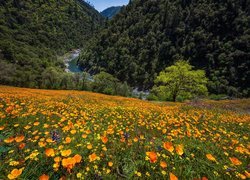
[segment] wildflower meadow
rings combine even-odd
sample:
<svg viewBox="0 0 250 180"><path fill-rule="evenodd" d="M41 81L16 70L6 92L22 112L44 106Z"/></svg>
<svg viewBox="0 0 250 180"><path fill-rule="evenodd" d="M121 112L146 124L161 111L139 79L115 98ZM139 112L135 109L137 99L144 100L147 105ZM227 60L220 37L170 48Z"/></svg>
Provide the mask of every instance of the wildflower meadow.
<svg viewBox="0 0 250 180"><path fill-rule="evenodd" d="M142 101L137 99L103 95L87 92L55 90L37 90L0 86L0 179L38 179L42 180L53 179L163 179L178 180L197 179L250 179L250 127L249 100L230 100L217 102L211 101L205 101L201 104L197 103L166 103ZM236 109L237 103L242 104Z"/></svg>

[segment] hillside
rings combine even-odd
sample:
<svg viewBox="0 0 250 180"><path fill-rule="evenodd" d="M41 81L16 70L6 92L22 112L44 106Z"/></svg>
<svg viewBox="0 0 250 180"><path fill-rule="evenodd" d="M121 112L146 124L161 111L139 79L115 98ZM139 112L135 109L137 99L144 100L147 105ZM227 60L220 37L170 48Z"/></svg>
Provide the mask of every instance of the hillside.
<svg viewBox="0 0 250 180"><path fill-rule="evenodd" d="M127 81L130 85L144 89L148 89L152 87L153 81L158 73L177 60L182 59L189 60L195 68L206 70L207 75L210 80L209 85L209 89L210 93L221 94L226 94L232 96L250 96L250 69L249 71L250 63L250 6L247 0L233 0L223 1L211 0L207 1L201 0L194 1L186 0L173 0L169 1L161 0L156 1L150 0L134 0L119 13L99 35L99 36L93 39L88 48L81 56L81 66L93 73L101 71L106 71L114 75L123 81Z"/></svg>
<svg viewBox="0 0 250 180"><path fill-rule="evenodd" d="M0 155L1 161L0 172L0 179L12 179L16 178L25 179L76 179L119 179L123 178L130 179L185 179L245 179L250 177L249 165L250 159L249 145L250 127L250 115L244 112L244 108L249 110L249 100L222 101L218 103L213 101L192 104L168 103L152 103L135 99L110 96L86 92L74 91L37 90L0 86ZM242 111L235 110L230 108L232 103L234 108L239 103Z"/></svg>
<svg viewBox="0 0 250 180"><path fill-rule="evenodd" d="M9 84L18 86L35 87L39 87L41 83L41 75L44 70L50 67L58 67L57 72L64 66L63 62L57 60L57 55L61 55L71 49L83 47L88 39L93 36L93 35L103 22L103 18L98 12L85 2L80 0L64 0L60 1L56 0L29 0L25 1L17 0L7 0L3 1L0 1L0 55L0 84Z"/></svg>
<svg viewBox="0 0 250 180"><path fill-rule="evenodd" d="M110 7L101 12L101 16L102 15L107 18L110 19L114 17L115 15L119 13L122 7L123 6L112 6L114 7Z"/></svg>

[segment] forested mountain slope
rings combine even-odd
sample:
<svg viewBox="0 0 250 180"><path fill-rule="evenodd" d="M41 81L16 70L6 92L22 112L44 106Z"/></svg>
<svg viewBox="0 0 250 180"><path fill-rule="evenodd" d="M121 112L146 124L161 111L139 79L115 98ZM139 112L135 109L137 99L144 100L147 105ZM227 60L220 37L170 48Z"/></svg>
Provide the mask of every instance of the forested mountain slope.
<svg viewBox="0 0 250 180"><path fill-rule="evenodd" d="M210 79L209 86L210 93L225 93L229 95L238 96L242 95L249 96L250 74L250 24L250 4L248 0L132 0L127 7L123 8L119 14L113 18L109 24L97 38L93 39L88 48L81 56L81 66L93 72L97 72L103 70L113 74L121 80L129 82L130 85L137 86L146 89L150 88L156 75L167 66L172 65L175 60L182 59L187 59L197 68L206 70L207 75Z"/></svg>
<svg viewBox="0 0 250 180"><path fill-rule="evenodd" d="M122 7L123 6L112 6L114 7L110 7L101 12L101 14L105 17L109 19L113 18L115 15L119 13Z"/></svg>
<svg viewBox="0 0 250 180"><path fill-rule="evenodd" d="M84 47L86 40L90 38L103 22L103 18L98 12L85 2L80 0L5 0L0 2L0 83L5 84L9 84L19 86L38 87L41 80L40 74L48 67L62 67L64 63L57 61L56 55L64 53L74 48Z"/></svg>

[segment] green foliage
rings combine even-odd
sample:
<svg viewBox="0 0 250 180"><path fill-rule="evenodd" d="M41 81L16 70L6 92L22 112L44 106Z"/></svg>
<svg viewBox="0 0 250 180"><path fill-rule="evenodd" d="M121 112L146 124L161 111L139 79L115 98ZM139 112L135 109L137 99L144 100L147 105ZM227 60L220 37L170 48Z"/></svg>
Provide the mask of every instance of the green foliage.
<svg viewBox="0 0 250 180"><path fill-rule="evenodd" d="M175 101L177 100L182 101L186 99L190 99L196 96L207 95L207 89L206 85L207 83L207 79L203 70L192 70L193 67L186 61L178 61L173 65L169 67L168 67L157 76L155 80L156 85L158 84L160 86L154 86L154 90L161 101L162 100L167 100L172 99L170 100Z"/></svg>
<svg viewBox="0 0 250 180"><path fill-rule="evenodd" d="M195 1L185 0L159 0L155 1L149 0L134 0L126 7L121 9L121 12L114 17L98 36L92 40L85 51L81 56L81 66L96 72L105 71L113 75L122 81L127 81L131 86L138 87L142 89L148 89L153 86L153 82L157 74L172 64L179 59L187 59L194 66L198 69L204 69L210 81L208 85L209 91L216 94L226 94L232 96L250 96L250 85L250 60L249 55L250 49L250 33L249 29L250 15L249 3L245 0L211 1L199 0Z"/></svg>
<svg viewBox="0 0 250 180"><path fill-rule="evenodd" d="M48 86L49 82L41 82L41 74L49 72L43 72L50 67L57 67L63 69L64 65L62 61L57 59L57 55L61 55L66 52L74 48L83 47L88 39L94 35L97 31L103 22L103 18L99 13L86 3L84 1L76 0L49 0L29 0L25 1L17 0L5 0L0 2L0 58L1 72L0 83L5 84L19 86L33 87ZM54 88L59 85L49 85L48 87ZM13 72L9 71L13 68Z"/></svg>
<svg viewBox="0 0 250 180"><path fill-rule="evenodd" d="M223 100L228 99L228 96L224 94L220 94L216 95L215 94L211 94L210 96L209 94L209 99L216 100Z"/></svg>
<svg viewBox="0 0 250 180"><path fill-rule="evenodd" d="M121 83L118 79L112 76L112 75L105 72L100 72L100 73L95 75L93 79L92 86L92 91L100 93L102 93L110 95L114 95L129 96L131 93L131 88L127 85L126 81L125 83Z"/></svg>

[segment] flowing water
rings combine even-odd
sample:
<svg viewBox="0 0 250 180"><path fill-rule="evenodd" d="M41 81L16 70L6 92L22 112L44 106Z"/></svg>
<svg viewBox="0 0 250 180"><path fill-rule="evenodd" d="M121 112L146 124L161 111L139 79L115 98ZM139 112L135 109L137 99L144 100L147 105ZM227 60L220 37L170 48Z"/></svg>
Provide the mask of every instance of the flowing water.
<svg viewBox="0 0 250 180"><path fill-rule="evenodd" d="M64 61L66 68L65 70L66 72L70 72L75 73L82 72L80 68L77 63L80 53L80 50L78 49L76 50L74 50L70 52L64 57Z"/></svg>

